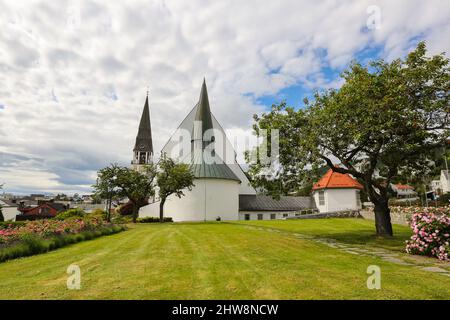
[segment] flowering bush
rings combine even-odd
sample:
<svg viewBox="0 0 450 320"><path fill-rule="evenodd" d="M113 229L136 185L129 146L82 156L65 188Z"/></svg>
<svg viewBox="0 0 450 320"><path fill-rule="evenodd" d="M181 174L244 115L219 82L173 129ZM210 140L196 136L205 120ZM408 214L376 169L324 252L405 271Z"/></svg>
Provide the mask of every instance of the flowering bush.
<svg viewBox="0 0 450 320"><path fill-rule="evenodd" d="M90 219L70 219L62 221L50 219L31 221L22 226L11 225L4 229L0 229L0 243L6 244L23 239L29 235L33 235L44 238L51 236L66 234L75 234L83 231L94 230L104 224L103 220L95 217Z"/></svg>
<svg viewBox="0 0 450 320"><path fill-rule="evenodd" d="M450 250L450 207L442 207L440 208L422 208L412 214L411 228L413 229L413 235L410 240L406 241L406 251L411 254L426 255L436 257L441 260L450 260L449 256Z"/></svg>

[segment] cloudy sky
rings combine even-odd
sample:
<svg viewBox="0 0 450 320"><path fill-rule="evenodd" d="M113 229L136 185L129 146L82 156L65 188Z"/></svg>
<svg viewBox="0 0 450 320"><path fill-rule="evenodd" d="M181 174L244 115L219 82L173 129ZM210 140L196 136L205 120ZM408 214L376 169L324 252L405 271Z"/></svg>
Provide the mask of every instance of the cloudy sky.
<svg viewBox="0 0 450 320"><path fill-rule="evenodd" d="M300 107L302 99L313 91L340 85L339 74L353 58L365 62L373 58L392 59L403 55L424 38L432 54L450 50L450 4L449 0L435 1L340 1L326 0L307 1L293 0L279 1L226 0L220 1L186 0L120 1L0 1L0 183L5 183L6 192L25 193L88 192L96 176L96 171L112 162L130 164L135 136L147 89L150 88L150 103L155 149L159 150L175 128L197 101L203 76L207 80L212 111L230 135L242 136L251 132L252 114L264 112L272 103L286 100L290 105Z"/></svg>

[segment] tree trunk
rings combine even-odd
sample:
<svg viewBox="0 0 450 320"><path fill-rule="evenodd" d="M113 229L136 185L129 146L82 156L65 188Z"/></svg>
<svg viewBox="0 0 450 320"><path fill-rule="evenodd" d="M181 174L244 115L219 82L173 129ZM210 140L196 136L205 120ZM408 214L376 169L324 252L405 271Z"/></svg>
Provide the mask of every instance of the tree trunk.
<svg viewBox="0 0 450 320"><path fill-rule="evenodd" d="M112 200L112 196L110 195L108 200L107 215L107 221L110 222L111 222L111 214Z"/></svg>
<svg viewBox="0 0 450 320"><path fill-rule="evenodd" d="M391 225L390 211L387 200L382 200L374 203L375 205L374 211L375 217L376 231L377 235L382 236L393 236L392 223Z"/></svg>
<svg viewBox="0 0 450 320"><path fill-rule="evenodd" d="M160 203L160 222L163 223L164 221L164 208L165 200L161 200Z"/></svg>
<svg viewBox="0 0 450 320"><path fill-rule="evenodd" d="M138 213L139 209L136 203L133 203L133 223L136 223L137 221Z"/></svg>

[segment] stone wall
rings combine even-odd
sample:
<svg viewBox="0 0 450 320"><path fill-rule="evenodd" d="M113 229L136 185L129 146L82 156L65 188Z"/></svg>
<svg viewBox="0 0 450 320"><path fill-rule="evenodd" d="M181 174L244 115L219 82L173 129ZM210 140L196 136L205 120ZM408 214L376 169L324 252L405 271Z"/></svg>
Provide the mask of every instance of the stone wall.
<svg viewBox="0 0 450 320"><path fill-rule="evenodd" d="M411 214L404 213L404 209L403 211L401 207L393 207L395 208L391 208L391 222L395 224L408 225L411 218ZM373 208L365 208L360 211L360 215L365 219L375 220L375 217Z"/></svg>
<svg viewBox="0 0 450 320"><path fill-rule="evenodd" d="M360 212L358 211L352 211L346 210L348 211L331 212L325 213L321 213L307 214L295 217L290 217L285 219L313 219L334 218L357 218L361 217Z"/></svg>

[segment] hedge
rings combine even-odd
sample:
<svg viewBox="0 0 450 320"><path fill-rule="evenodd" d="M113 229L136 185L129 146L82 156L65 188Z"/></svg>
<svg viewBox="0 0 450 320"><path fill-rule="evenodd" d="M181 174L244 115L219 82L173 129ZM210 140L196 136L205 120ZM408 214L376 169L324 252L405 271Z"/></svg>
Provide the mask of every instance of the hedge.
<svg viewBox="0 0 450 320"><path fill-rule="evenodd" d="M160 219L156 217L144 217L146 218L141 218L137 219L137 222L140 223L159 223L160 221ZM173 222L173 219L170 217L164 217L163 221L166 222Z"/></svg>
<svg viewBox="0 0 450 320"><path fill-rule="evenodd" d="M0 262L22 257L30 256L51 251L65 246L71 244L96 238L101 236L114 234L125 230L124 226L111 226L107 227L101 227L97 230L93 231L86 231L76 234L68 234L46 238L38 237L31 234L27 237L23 238L20 242L14 245L0 249Z"/></svg>

